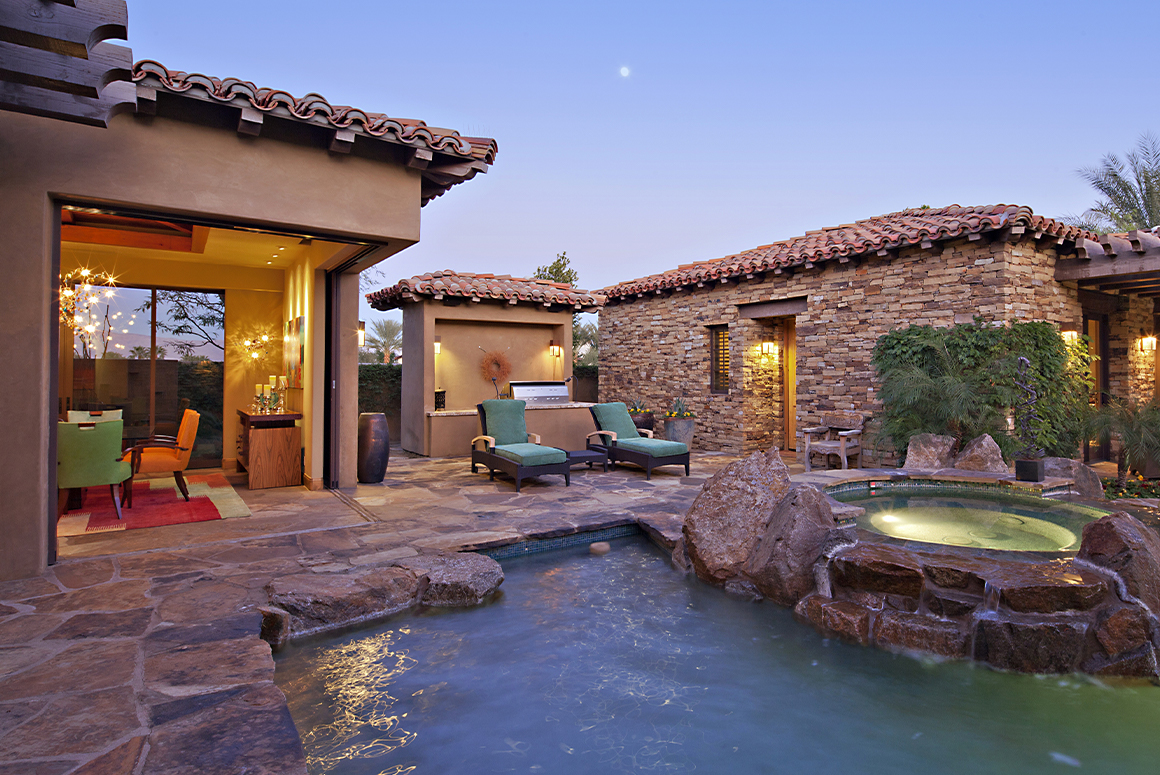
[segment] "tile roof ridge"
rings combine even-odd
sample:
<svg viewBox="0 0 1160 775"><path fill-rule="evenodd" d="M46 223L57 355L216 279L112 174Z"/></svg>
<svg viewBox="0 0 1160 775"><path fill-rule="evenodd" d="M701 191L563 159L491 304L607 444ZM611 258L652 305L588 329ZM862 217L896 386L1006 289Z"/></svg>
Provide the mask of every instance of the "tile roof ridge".
<svg viewBox="0 0 1160 775"><path fill-rule="evenodd" d="M807 231L803 234L728 256L682 265L675 269L606 287L600 291L611 298L622 298L692 284L703 285L705 281L725 279L742 275L749 277L769 271L780 273L785 269L800 266L808 269L821 262L852 257L872 252L895 251L900 247L938 242L971 234L1017 226L1051 234L1065 240L1090 239L1095 235L1059 220L1037 215L1029 206L1001 204L965 206L954 204L936 208L929 207L911 208L835 226Z"/></svg>
<svg viewBox="0 0 1160 775"><path fill-rule="evenodd" d="M429 126L421 120L390 117L386 114L361 110L355 107L330 103L320 94L311 91L299 98L286 91L258 86L253 82L231 77L223 79L201 73L172 70L156 60L145 59L134 63L131 80L136 84L154 77L167 92L184 93L196 87L202 90L214 101L233 104L239 98L247 100L253 108L266 114L282 108L294 118L301 120L322 119L337 129L351 129L374 137L395 139L405 145L424 146L437 151L467 158L479 158L491 165L499 148L495 139L463 136L458 131Z"/></svg>

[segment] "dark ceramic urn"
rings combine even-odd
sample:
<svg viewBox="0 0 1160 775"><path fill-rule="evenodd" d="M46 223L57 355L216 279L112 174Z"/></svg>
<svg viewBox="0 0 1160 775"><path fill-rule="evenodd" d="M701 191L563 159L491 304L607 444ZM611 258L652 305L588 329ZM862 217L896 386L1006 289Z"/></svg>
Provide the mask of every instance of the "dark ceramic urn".
<svg viewBox="0 0 1160 775"><path fill-rule="evenodd" d="M390 438L386 415L382 413L362 413L359 415L358 434L357 478L360 483L374 484L383 482L389 459Z"/></svg>

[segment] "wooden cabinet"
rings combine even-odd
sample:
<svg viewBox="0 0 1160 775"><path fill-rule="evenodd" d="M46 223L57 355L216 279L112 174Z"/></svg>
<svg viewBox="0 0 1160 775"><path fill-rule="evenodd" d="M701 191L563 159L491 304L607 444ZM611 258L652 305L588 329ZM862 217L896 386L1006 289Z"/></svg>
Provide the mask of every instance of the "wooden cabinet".
<svg viewBox="0 0 1160 775"><path fill-rule="evenodd" d="M302 485L302 453L300 430L294 423L303 416L296 413L268 414L252 413L238 409L242 430L238 440L237 461L237 470L248 472L248 488L255 489Z"/></svg>

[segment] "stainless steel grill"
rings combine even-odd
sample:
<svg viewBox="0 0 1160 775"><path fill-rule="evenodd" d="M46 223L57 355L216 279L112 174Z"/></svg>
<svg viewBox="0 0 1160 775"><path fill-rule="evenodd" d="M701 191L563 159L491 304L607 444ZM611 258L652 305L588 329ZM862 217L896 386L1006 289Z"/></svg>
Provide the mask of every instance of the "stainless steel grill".
<svg viewBox="0 0 1160 775"><path fill-rule="evenodd" d="M512 399L524 400L528 406L541 405L565 404L570 402L567 383L562 381L511 381L509 385L509 391Z"/></svg>

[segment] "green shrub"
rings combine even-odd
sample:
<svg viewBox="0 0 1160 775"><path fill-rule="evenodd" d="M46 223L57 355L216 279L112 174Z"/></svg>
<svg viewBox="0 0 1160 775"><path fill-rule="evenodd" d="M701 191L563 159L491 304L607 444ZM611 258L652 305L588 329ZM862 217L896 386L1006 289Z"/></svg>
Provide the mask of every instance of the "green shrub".
<svg viewBox="0 0 1160 775"><path fill-rule="evenodd" d="M1034 444L1053 456L1073 457L1084 439L1092 385L1086 340L1069 347L1052 325L1044 322L1020 322L996 326L977 318L973 323L944 328L915 325L886 334L876 343L872 362L882 380L881 400L884 407L877 424L883 437L899 450L904 450L913 434L928 433L953 436L960 445L984 433L990 434L1008 458L1023 444L1007 432L1007 418L1026 395L1015 385L1019 357L1027 357L1031 364L1029 375L1038 394L1036 409L1042 421L1035 429Z"/></svg>
<svg viewBox="0 0 1160 775"><path fill-rule="evenodd" d="M390 416L399 416L401 409L401 384L402 368L399 364L359 364L359 412L380 412Z"/></svg>

